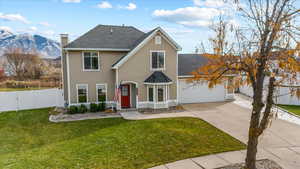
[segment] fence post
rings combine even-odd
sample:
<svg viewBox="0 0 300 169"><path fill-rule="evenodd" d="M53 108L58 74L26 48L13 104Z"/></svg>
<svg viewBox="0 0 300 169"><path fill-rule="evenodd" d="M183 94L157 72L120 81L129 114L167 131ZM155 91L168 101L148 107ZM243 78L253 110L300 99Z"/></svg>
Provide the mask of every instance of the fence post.
<svg viewBox="0 0 300 169"><path fill-rule="evenodd" d="M17 105L16 103L17 106L16 111L20 110L19 109L19 96L18 92L14 92L16 93L16 101Z"/></svg>

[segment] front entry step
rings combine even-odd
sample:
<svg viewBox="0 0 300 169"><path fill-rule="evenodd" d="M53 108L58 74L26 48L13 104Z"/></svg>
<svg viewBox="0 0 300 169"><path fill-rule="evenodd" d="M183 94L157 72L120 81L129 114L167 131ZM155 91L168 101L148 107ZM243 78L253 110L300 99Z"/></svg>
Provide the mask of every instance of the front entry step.
<svg viewBox="0 0 300 169"><path fill-rule="evenodd" d="M128 112L137 111L137 109L135 108L122 108L122 109L118 111L123 112Z"/></svg>

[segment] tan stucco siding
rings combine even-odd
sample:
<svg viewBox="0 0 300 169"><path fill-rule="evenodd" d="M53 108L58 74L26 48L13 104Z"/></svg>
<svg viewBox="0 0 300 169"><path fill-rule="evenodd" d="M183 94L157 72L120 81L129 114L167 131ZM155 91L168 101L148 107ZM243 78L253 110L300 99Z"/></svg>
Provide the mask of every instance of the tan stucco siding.
<svg viewBox="0 0 300 169"><path fill-rule="evenodd" d="M127 53L123 52L103 52L99 51L100 61L100 71L83 71L83 64L82 51L69 51L68 54L69 59L70 79L70 93L71 103L77 103L77 93L76 84L88 84L88 102L96 102L96 84L107 84L107 93L108 101L113 101L115 86L115 72L110 67L119 59Z"/></svg>
<svg viewBox="0 0 300 169"><path fill-rule="evenodd" d="M159 50L165 50L165 70L161 71L164 73L170 78L171 78L173 82L170 86L169 90L170 96L169 100L176 100L177 98L177 52L175 48L167 41L163 37L160 45L155 44L155 38L153 38L136 53L127 60L124 64L119 67L118 72L118 77L119 83L122 79L122 81L133 81L138 83L138 93L139 101L142 102L147 101L147 88L145 84L144 85L144 80L151 75L154 71L150 71L150 51Z"/></svg>

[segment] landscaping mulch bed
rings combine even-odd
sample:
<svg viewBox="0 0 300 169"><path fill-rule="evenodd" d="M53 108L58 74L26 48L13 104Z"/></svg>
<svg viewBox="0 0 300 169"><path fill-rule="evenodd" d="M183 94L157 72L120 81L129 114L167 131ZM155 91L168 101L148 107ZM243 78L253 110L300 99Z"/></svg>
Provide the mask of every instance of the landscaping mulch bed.
<svg viewBox="0 0 300 169"><path fill-rule="evenodd" d="M271 160L267 159L262 159L264 160L258 160L256 163L256 169L284 169L280 166L275 162ZM245 165L245 163L238 163L240 164L236 164L222 167L218 168L215 169L244 169Z"/></svg>
<svg viewBox="0 0 300 169"><path fill-rule="evenodd" d="M182 107L184 106L179 105L178 106L174 106L169 108L163 109L139 109L138 111L143 114L153 114L168 113L176 113L183 112L186 110Z"/></svg>
<svg viewBox="0 0 300 169"><path fill-rule="evenodd" d="M96 112L98 113L93 113L75 114L65 114L61 113L56 115L50 115L49 117L49 121L54 122L63 122L76 121L92 119L110 118L121 117L119 113L112 113L100 112Z"/></svg>

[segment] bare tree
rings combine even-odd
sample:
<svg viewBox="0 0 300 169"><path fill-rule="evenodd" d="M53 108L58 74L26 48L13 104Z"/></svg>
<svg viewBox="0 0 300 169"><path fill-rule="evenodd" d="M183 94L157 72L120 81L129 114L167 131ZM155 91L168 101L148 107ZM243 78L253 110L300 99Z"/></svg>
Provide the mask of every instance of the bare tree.
<svg viewBox="0 0 300 169"><path fill-rule="evenodd" d="M246 169L256 169L255 163L256 159L258 140L259 137L269 125L273 115L272 108L274 104L274 92L278 86L285 85L292 86L299 82L298 76L300 71L300 63L297 57L300 49L300 45L297 40L299 37L299 29L297 19L299 19L299 9L295 9L295 0L245 0L242 5L238 0L234 1L239 6L239 11L242 15L245 23L244 27L231 31L228 28L228 23L222 20L215 26L213 30L216 36L210 39L213 47L213 54L203 54L208 59L208 63L197 70L193 73L194 77L190 80L198 81L203 79L209 82L209 87L212 87L219 83L223 83L226 78L226 74L237 74L236 84L240 86L243 85L251 85L253 90L253 97L251 119L248 134L248 138L246 164ZM290 90L299 95L299 90ZM232 34L234 38L228 38L227 34ZM266 90L266 97L263 96L263 90ZM268 81L265 88L264 81Z"/></svg>
<svg viewBox="0 0 300 169"><path fill-rule="evenodd" d="M37 52L33 51L27 52L22 49L18 48L11 48L6 51L5 50L4 57L6 58L7 66L7 70L16 77L17 80L22 80L25 78L38 78L41 74L41 61L39 56Z"/></svg>

